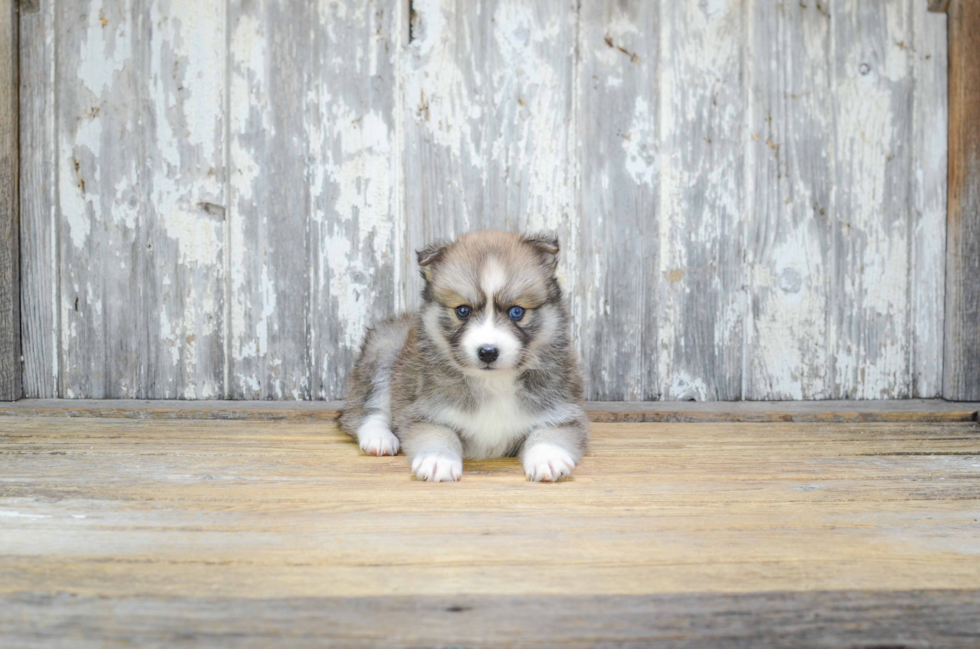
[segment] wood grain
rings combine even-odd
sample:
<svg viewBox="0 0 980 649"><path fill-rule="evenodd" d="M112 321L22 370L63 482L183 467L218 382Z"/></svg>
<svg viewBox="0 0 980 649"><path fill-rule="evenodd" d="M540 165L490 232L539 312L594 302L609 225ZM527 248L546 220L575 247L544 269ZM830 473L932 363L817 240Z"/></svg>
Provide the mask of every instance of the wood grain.
<svg viewBox="0 0 980 649"><path fill-rule="evenodd" d="M912 2L913 47L911 51L914 86L912 125L912 220L910 274L910 306L911 314L909 334L911 393L913 397L926 398L942 396L943 362L944 312L945 307L944 294L946 272L945 249L946 245L945 226L947 215L946 187L947 183L947 129L944 118L947 114L947 25L945 16L929 13L921 2Z"/></svg>
<svg viewBox="0 0 980 649"><path fill-rule="evenodd" d="M980 398L980 284L977 280L980 275L980 155L980 129L976 117L980 108L980 8L976 3L963 0L952 0L949 9L949 205L947 222L945 336L943 396L950 399L968 400Z"/></svg>
<svg viewBox="0 0 980 649"><path fill-rule="evenodd" d="M22 396L20 316L19 205L19 118L18 91L19 87L18 24L18 8L16 0L3 0L0 4L0 401L14 400Z"/></svg>
<svg viewBox="0 0 980 649"><path fill-rule="evenodd" d="M749 123L746 186L746 262L748 276L745 399L815 399L839 397L832 383L830 366L834 353L829 347L830 316L835 304L827 289L832 270L833 160L834 137L830 16L820 2L778 4L763 1L750 3L749 23L748 114Z"/></svg>
<svg viewBox="0 0 980 649"><path fill-rule="evenodd" d="M144 21L133 0L79 0L55 12L55 53L58 241L60 300L60 395L71 398L133 398L147 395L147 323L142 292L145 270L141 245L147 207L141 190L145 181L141 113L145 57L141 47Z"/></svg>
<svg viewBox="0 0 980 649"><path fill-rule="evenodd" d="M835 49L833 64L835 103L835 189L831 299L834 314L830 329L835 394L841 398L904 398L910 396L909 347L909 278L911 163L911 117L912 79L909 53L912 40L909 0L893 0L871 3L851 1L835 3L832 24Z"/></svg>
<svg viewBox="0 0 980 649"><path fill-rule="evenodd" d="M977 330L969 301L945 303L945 17L912 0L809 2L614 2L417 0L411 3L325 2L288 11L273 2L65 0L20 18L25 35L21 136L26 143L22 191L24 377L27 397L338 399L365 326L416 303L420 285L413 251L430 240L484 227L557 230L563 245L559 271L571 304L573 331L593 399L813 399L936 397L944 371L955 377L979 365L954 350ZM971 277L972 239L956 236L948 254ZM959 332L943 359L947 326ZM957 326L944 315L947 306L963 319Z"/></svg>
<svg viewBox="0 0 980 649"><path fill-rule="evenodd" d="M577 247L565 253L575 258L570 294L575 324L574 334L586 363L588 392L595 399L651 400L659 397L656 299L663 279L659 266L659 134L660 96L658 80L659 58L660 8L657 2L628 2L594 1L580 4L577 140L581 151L580 213L589 217L580 220Z"/></svg>
<svg viewBox="0 0 980 649"><path fill-rule="evenodd" d="M662 399L729 400L743 398L744 328L745 313L743 261L745 144L744 68L745 64L743 2L731 0L707 4L693 0L660 3L660 195L658 215L661 271L667 281L661 282L658 305L658 374Z"/></svg>
<svg viewBox="0 0 980 649"><path fill-rule="evenodd" d="M22 10L20 25L21 38L20 67L22 74L20 102L21 120L20 126L21 216L21 273L23 290L21 294L21 327L24 362L24 393L41 398L59 397L60 360L59 257L57 207L57 177L55 85L55 3L44 3L43 11L27 14Z"/></svg>
<svg viewBox="0 0 980 649"><path fill-rule="evenodd" d="M0 640L7 646L29 648L106 648L139 646L228 647L265 647L284 643L292 647L394 647L407 649L421 647L554 647L558 648L627 647L748 649L762 647L942 647L972 649L980 640L976 608L980 590L920 590L880 592L857 591L779 592L740 594L685 594L622 596L481 596L245 599L132 597L112 599L68 594L42 595L24 594L5 597L0 615Z"/></svg>
<svg viewBox="0 0 980 649"><path fill-rule="evenodd" d="M309 351L311 290L310 189L307 161L310 113L305 98L312 84L312 38L315 13L310 3L287 7L278 2L233 0L228 4L229 37L230 201L226 267L230 277L229 340L229 369L225 397L244 399L309 399L311 394Z"/></svg>
<svg viewBox="0 0 980 649"><path fill-rule="evenodd" d="M139 135L144 156L140 185L141 201L145 206L144 225L140 230L142 317L146 320L145 337L138 345L145 356L146 382L141 395L147 398L210 399L224 397L226 283L223 252L227 225L226 194L226 31L224 3L187 0L148 3L140 9L144 67L138 78L143 105Z"/></svg>
<svg viewBox="0 0 980 649"><path fill-rule="evenodd" d="M846 626L887 637L888 606L908 603L907 628L952 629L976 634L976 592L980 530L975 522L980 432L977 423L593 424L594 448L570 480L553 486L526 482L516 459L467 463L460 483L434 485L411 480L403 457L367 458L330 422L276 421L160 421L121 419L0 417L0 549L0 634L33 641L56 640L72 630L88 641L172 633L175 617L198 643L202 634L255 633L259 619L276 636L285 629L340 638L353 631L323 623L323 611L311 614L314 603L380 613L370 628L406 634L399 609L411 600L420 612L436 605L503 611L522 602L544 619L583 612L598 636L639 631L641 611L671 599L677 615L694 615L711 607L798 622L795 632L832 633ZM808 603L835 616L801 622L798 611ZM736 634L739 623L717 619L713 629ZM611 596L628 596L618 614L610 608ZM534 621L531 616L513 618L514 631ZM967 591L913 594L937 588Z"/></svg>
<svg viewBox="0 0 980 649"><path fill-rule="evenodd" d="M311 269L300 269L295 283L305 281L304 272L310 275L309 340L312 384L309 389L310 398L333 399L345 393L347 373L354 361L366 328L394 312L404 243L397 238L404 230L404 205L401 200L400 120L397 72L406 29L405 3L347 1L319 4L312 33L313 79L306 101L309 113L310 147L308 176L311 182Z"/></svg>

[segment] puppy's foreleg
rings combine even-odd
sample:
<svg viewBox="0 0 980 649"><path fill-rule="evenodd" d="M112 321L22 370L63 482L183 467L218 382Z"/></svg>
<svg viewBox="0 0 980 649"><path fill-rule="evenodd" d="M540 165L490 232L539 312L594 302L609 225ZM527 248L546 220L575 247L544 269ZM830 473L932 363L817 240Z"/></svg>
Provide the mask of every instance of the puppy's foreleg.
<svg viewBox="0 0 980 649"><path fill-rule="evenodd" d="M364 418L357 430L356 435L360 447L365 453L376 456L397 455L399 448L399 440L391 431L388 418L383 412L373 412Z"/></svg>
<svg viewBox="0 0 980 649"><path fill-rule="evenodd" d="M587 426L584 421L576 421L565 425L536 429L529 434L522 447L520 456L527 479L534 481L555 482L570 474L581 458L586 447L588 436Z"/></svg>
<svg viewBox="0 0 980 649"><path fill-rule="evenodd" d="M411 461L412 472L418 479L435 482L460 480L462 473L462 444L456 432L450 428L436 424L418 422L407 426L404 432L400 434L402 438L404 451Z"/></svg>

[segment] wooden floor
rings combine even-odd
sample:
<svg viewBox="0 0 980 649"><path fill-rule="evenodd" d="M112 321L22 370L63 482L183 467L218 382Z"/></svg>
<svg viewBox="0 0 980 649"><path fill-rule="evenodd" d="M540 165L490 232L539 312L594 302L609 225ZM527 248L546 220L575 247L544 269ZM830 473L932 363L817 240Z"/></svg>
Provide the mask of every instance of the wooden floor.
<svg viewBox="0 0 980 649"><path fill-rule="evenodd" d="M329 421L303 418L226 420L26 416L8 410L0 418L0 647L260 647L745 646L979 647L980 643L980 429L975 421L700 423L593 423L594 447L572 479L558 484L528 483L515 459L467 463L459 484L427 484L410 479L406 459L367 457Z"/></svg>

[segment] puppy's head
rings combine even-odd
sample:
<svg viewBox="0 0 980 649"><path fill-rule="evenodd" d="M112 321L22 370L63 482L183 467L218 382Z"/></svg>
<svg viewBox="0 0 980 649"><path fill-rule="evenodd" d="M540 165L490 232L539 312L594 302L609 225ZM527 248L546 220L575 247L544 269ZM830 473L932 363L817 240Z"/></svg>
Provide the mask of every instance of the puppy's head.
<svg viewBox="0 0 980 649"><path fill-rule="evenodd" d="M423 293L423 327L427 335L452 362L468 374L479 375L501 371L512 371L534 367L537 356L559 336L561 325L561 291L555 276L559 248L557 239L548 235L526 235L490 231L466 234L451 244L434 244L418 253L418 262L426 284Z"/></svg>

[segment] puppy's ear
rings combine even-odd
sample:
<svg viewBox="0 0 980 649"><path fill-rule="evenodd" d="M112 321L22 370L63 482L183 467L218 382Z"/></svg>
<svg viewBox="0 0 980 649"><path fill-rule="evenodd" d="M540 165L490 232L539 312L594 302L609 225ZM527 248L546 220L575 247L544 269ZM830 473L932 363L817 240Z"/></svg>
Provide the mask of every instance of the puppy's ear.
<svg viewBox="0 0 980 649"><path fill-rule="evenodd" d="M432 270L431 266L440 260L446 251L448 244L444 242L434 242L421 251L416 251L418 263L423 278L427 281L431 280Z"/></svg>
<svg viewBox="0 0 980 649"><path fill-rule="evenodd" d="M557 266L559 247L558 237L549 233L536 233L524 236L524 242L533 247L539 254L546 265L554 272Z"/></svg>

